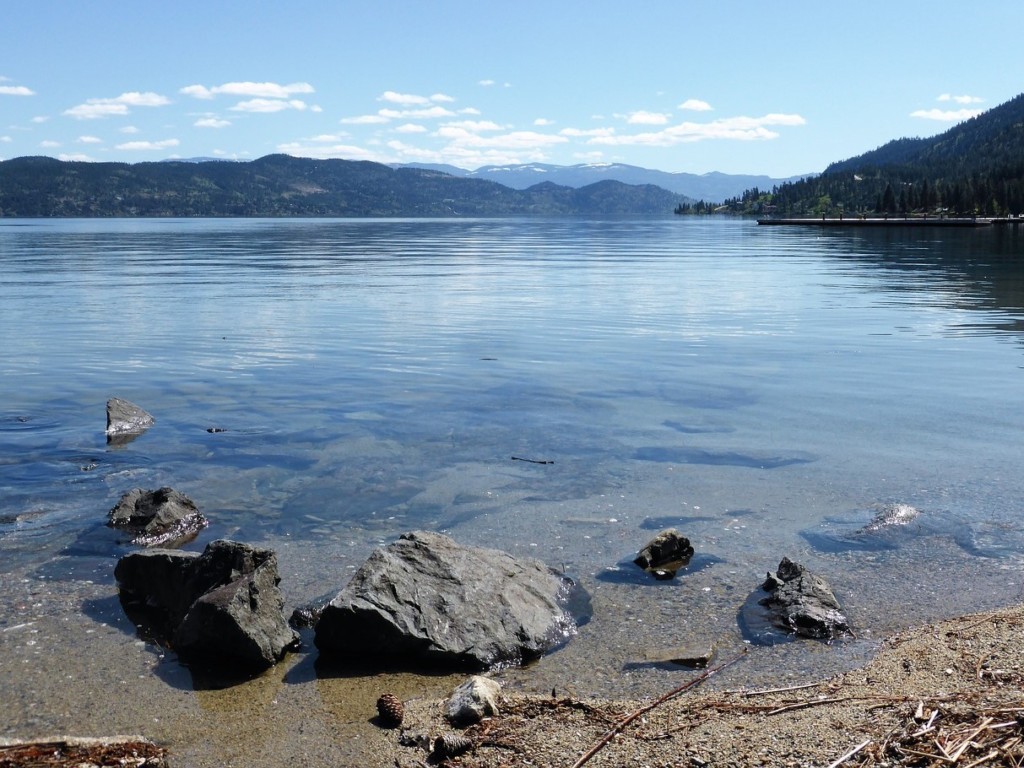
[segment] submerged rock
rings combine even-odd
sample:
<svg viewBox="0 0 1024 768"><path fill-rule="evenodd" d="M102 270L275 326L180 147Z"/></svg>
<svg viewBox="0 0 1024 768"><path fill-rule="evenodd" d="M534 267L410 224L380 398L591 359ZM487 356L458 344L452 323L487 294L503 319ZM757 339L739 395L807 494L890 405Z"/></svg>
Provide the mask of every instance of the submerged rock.
<svg viewBox="0 0 1024 768"><path fill-rule="evenodd" d="M144 432L156 422L153 416L135 404L123 399L115 397L109 399L106 404L106 434L108 443L121 443L128 442Z"/></svg>
<svg viewBox="0 0 1024 768"><path fill-rule="evenodd" d="M168 487L155 490L134 489L124 494L119 501L108 513L108 526L128 531L132 536L132 542L144 546L178 546L194 538L208 523L193 501L183 494Z"/></svg>
<svg viewBox="0 0 1024 768"><path fill-rule="evenodd" d="M878 531L888 527L904 525L914 521L922 512L909 504L899 503L881 505L873 518L862 530L867 532Z"/></svg>
<svg viewBox="0 0 1024 768"><path fill-rule="evenodd" d="M567 640L575 631L575 622L562 605L573 582L536 560L516 558L498 550L462 546L442 534L427 532L404 533L398 541L374 551L348 584L324 609L316 628L315 643L322 653L351 663L371 658L402 664L420 662L458 668L484 669L500 663L517 663L537 657Z"/></svg>
<svg viewBox="0 0 1024 768"><path fill-rule="evenodd" d="M671 579L679 569L685 567L690 561L695 551L691 544L690 540L675 529L670 528L662 531L641 550L633 561L636 565L650 573L659 579Z"/></svg>
<svg viewBox="0 0 1024 768"><path fill-rule="evenodd" d="M799 635L832 641L838 634L850 632L848 621L841 611L841 607L831 588L825 580L811 573L803 566L795 563L784 557L781 562L776 573L769 573L762 587L770 596L759 601L769 609L777 626Z"/></svg>
<svg viewBox="0 0 1024 768"><path fill-rule="evenodd" d="M115 574L123 601L129 606L141 606L159 611L163 618L161 629L183 660L241 670L258 670L271 666L297 645L299 635L289 628L284 616L284 600L280 590L276 556L272 550L254 548L243 543L220 540L209 544L202 554L155 549L125 555L116 565Z"/></svg>

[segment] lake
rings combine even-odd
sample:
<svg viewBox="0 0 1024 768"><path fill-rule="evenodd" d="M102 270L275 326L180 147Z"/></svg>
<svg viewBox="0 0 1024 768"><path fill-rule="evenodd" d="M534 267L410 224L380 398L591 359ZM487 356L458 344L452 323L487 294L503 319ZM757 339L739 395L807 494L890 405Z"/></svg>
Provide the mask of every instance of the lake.
<svg viewBox="0 0 1024 768"><path fill-rule="evenodd" d="M958 230L758 227L753 221L672 216L646 219L330 220L0 220L0 575L0 667L12 716L0 734L72 730L76 722L125 731L146 729L107 700L68 712L69 702L131 677L136 696L160 701L164 689L205 696L168 655L138 637L117 606L112 571L124 548L104 525L107 512L127 489L171 486L189 495L212 522L189 549L224 536L276 549L289 607L342 586L373 548L415 528L444 531L459 541L536 557L574 576L590 595L593 616L566 647L525 669L501 673L510 687L615 696L665 693L687 671L633 663L653 648L714 645L721 657L755 648L729 678L751 684L832 673L865 659L887 633L916 623L1020 600L1024 559L1024 236L1013 227ZM857 634L833 645L761 637L750 598L784 554L830 581ZM654 582L629 562L646 541L668 526L689 536L698 554L674 581ZM156 426L125 446L106 446L104 405L109 396L125 397L155 415ZM909 525L866 535L862 530L885 504L910 504L922 513ZM178 702L155 729L202 732L194 702ZM322 688L308 647L285 678Z"/></svg>

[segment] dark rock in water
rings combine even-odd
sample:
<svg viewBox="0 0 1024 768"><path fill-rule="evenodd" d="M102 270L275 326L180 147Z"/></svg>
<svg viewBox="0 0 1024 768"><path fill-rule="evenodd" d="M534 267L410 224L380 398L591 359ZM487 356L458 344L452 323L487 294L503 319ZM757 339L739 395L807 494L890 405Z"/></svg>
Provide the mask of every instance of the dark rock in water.
<svg viewBox="0 0 1024 768"><path fill-rule="evenodd" d="M372 658L397 664L424 663L457 668L484 669L500 663L518 663L538 656L564 642L575 632L576 624L562 604L573 583L536 560L516 558L498 550L462 546L442 534L427 532L404 533L398 541L374 551L348 584L325 608L316 628L315 642L322 655L331 655L347 662L361 662Z"/></svg>
<svg viewBox="0 0 1024 768"><path fill-rule="evenodd" d="M769 573L761 588L770 594L759 602L770 610L777 625L798 635L831 641L836 635L850 632L848 621L841 611L841 607L830 587L824 579L809 572L801 565L795 563L784 557L775 574Z"/></svg>
<svg viewBox="0 0 1024 768"><path fill-rule="evenodd" d="M640 551L633 562L659 579L671 579L679 569L686 566L694 554L694 549L687 538L674 529L666 529L661 532Z"/></svg>
<svg viewBox="0 0 1024 768"><path fill-rule="evenodd" d="M107 442L118 444L127 442L144 432L155 423L155 419L146 411L129 401L115 397L108 400L106 406L106 430Z"/></svg>
<svg viewBox="0 0 1024 768"><path fill-rule="evenodd" d="M289 624L296 629L310 628L315 627L321 616L325 607L326 607L337 593L332 592L321 596L301 605L295 607L289 619Z"/></svg>
<svg viewBox="0 0 1024 768"><path fill-rule="evenodd" d="M134 489L124 494L116 505L109 512L108 526L125 530L133 534L132 542L144 546L178 546L194 538L208 523L193 501L179 492L166 487L156 490Z"/></svg>
<svg viewBox="0 0 1024 768"><path fill-rule="evenodd" d="M183 660L241 670L259 670L272 665L297 644L298 635L288 627L283 613L284 601L280 591L276 557L272 550L258 549L242 543L220 540L209 544L201 555L156 549L127 555L118 562L115 572L123 602L141 604L164 613L165 633Z"/></svg>

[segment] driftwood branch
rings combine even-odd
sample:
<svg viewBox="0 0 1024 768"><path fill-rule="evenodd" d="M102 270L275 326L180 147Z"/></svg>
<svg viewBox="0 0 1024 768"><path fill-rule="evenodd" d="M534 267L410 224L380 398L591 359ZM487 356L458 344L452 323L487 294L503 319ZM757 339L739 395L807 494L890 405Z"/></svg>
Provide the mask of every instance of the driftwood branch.
<svg viewBox="0 0 1024 768"><path fill-rule="evenodd" d="M718 672L735 663L745 656L745 651L713 668L709 668L699 675L665 694L654 702L639 709L617 722L610 730L605 733L599 741L578 760L573 764L572 768L580 768L599 752L619 733L629 724L643 715L688 690L702 683Z"/></svg>

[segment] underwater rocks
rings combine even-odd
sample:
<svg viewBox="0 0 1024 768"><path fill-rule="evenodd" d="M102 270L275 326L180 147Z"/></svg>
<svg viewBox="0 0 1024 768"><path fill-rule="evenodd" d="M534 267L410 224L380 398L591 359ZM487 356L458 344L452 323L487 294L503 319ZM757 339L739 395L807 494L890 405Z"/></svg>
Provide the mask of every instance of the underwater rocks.
<svg viewBox="0 0 1024 768"><path fill-rule="evenodd" d="M168 487L164 487L157 490L134 489L124 494L119 501L108 513L108 526L124 530L132 534L132 543L143 546L177 546L194 538L208 523L193 501L183 494Z"/></svg>
<svg viewBox="0 0 1024 768"><path fill-rule="evenodd" d="M242 543L220 540L208 545L202 554L156 549L133 553L122 557L114 570L123 602L130 615L135 608L157 610L161 630L183 661L235 671L260 671L279 661L287 651L297 647L298 635L289 628L284 616L284 600L280 589L276 555L272 550L258 549Z"/></svg>
<svg viewBox="0 0 1024 768"><path fill-rule="evenodd" d="M825 580L811 573L804 567L784 557L780 563L776 573L768 573L762 589L770 594L759 602L768 608L777 626L799 635L832 641L838 634L850 632L848 621L841 611L841 607L831 588Z"/></svg>
<svg viewBox="0 0 1024 768"><path fill-rule="evenodd" d="M153 416L135 404L123 399L115 397L109 399L106 404L106 435L108 443L119 444L128 442L144 432L156 422Z"/></svg>
<svg viewBox="0 0 1024 768"><path fill-rule="evenodd" d="M402 664L429 664L456 668L485 669L500 663L519 663L539 656L567 640L576 630L575 622L562 605L573 582L536 560L517 558L498 550L462 546L443 534L428 532L404 533L398 541L374 551L345 588L324 609L316 628L315 641L322 655L355 662L371 658Z"/></svg>

